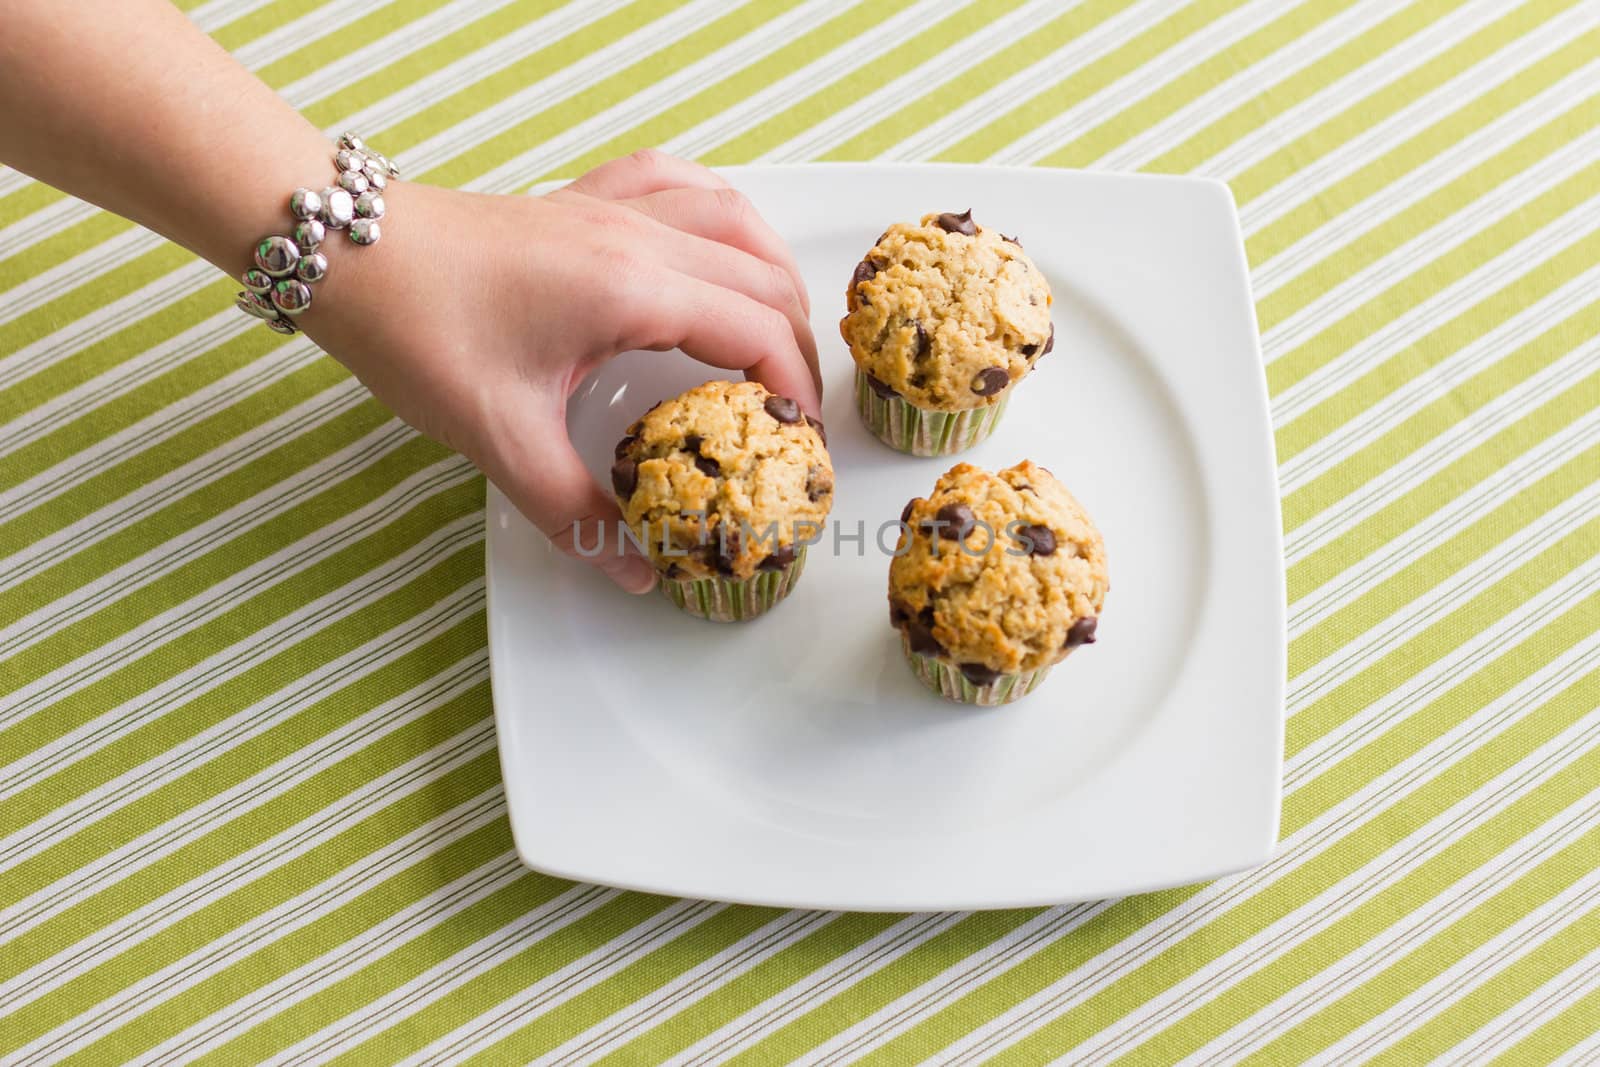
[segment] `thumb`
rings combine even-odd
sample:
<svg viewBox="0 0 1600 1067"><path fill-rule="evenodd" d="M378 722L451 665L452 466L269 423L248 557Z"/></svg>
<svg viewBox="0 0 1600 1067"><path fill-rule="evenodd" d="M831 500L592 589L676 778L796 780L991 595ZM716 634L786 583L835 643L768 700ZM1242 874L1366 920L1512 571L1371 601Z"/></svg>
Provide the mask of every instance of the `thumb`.
<svg viewBox="0 0 1600 1067"><path fill-rule="evenodd" d="M633 594L647 593L656 583L655 569L619 536L620 513L612 498L595 482L565 434L553 435L545 426L545 442L533 447L515 448L512 454L501 456L490 477L528 519L542 531L557 549L596 567L620 587Z"/></svg>

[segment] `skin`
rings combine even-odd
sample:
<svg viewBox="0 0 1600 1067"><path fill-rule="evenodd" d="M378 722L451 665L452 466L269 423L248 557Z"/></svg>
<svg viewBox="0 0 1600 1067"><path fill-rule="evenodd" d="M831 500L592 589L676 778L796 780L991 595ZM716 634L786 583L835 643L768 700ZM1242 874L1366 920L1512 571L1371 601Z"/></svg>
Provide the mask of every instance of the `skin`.
<svg viewBox="0 0 1600 1067"><path fill-rule="evenodd" d="M488 196L402 181L389 183L380 243L362 248L333 233L321 248L331 264L299 326L402 419L473 461L555 545L573 555L574 535L593 545L596 523L612 524L619 514L610 493L592 479L569 441L566 400L586 376L621 351L679 349L714 368L740 371L820 418L821 385L807 295L791 251L742 195L704 167L648 149L603 165L546 197ZM236 277L246 268L256 239L289 230L288 193L301 185L319 190L333 181L332 143L165 0L0 0L0 162L160 233ZM655 571L638 556L585 558L630 593L650 590Z"/></svg>

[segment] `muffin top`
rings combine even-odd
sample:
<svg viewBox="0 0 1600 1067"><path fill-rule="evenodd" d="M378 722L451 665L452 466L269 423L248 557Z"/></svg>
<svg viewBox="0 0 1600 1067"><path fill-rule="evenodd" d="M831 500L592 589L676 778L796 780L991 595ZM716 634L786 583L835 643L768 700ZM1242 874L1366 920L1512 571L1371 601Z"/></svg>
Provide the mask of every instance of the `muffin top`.
<svg viewBox="0 0 1600 1067"><path fill-rule="evenodd" d="M966 463L958 464L939 478L929 499L913 498L905 510L898 554L889 567L890 621L906 635L914 650L958 664L975 684L987 684L995 674L1032 670L1055 663L1080 644L1093 643L1097 618L1110 585L1102 536L1080 504L1046 469L1027 460L993 474Z"/></svg>
<svg viewBox="0 0 1600 1067"><path fill-rule="evenodd" d="M1051 293L1047 281L1016 240L975 225L969 212L925 215L919 224L891 225L857 267L847 291L848 312L839 326L858 366L873 379L873 389L883 395L899 394L918 407L954 411L995 404L1006 387L1023 377L1053 345L1054 333L1050 318Z"/></svg>
<svg viewBox="0 0 1600 1067"><path fill-rule="evenodd" d="M669 580L719 576L748 579L761 570L776 570L795 559L798 541L815 535L832 507L833 471L820 423L804 415L795 401L774 395L755 382L712 381L655 406L632 425L616 448L611 480L627 524L646 543L653 564Z"/></svg>

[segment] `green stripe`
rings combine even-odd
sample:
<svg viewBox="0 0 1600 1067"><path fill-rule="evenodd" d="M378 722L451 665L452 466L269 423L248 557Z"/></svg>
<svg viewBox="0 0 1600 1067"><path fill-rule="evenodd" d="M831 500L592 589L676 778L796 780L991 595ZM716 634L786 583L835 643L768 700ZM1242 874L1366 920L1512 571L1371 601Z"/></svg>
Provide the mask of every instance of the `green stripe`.
<svg viewBox="0 0 1600 1067"><path fill-rule="evenodd" d="M1042 165L1078 167L1087 166L1128 140L1130 132L1152 128L1212 89L1321 26L1324 22L1350 7L1355 0L1323 0L1289 7L1280 17L1249 33L1162 84L1160 88L1118 112L1103 119L1090 130L1055 149L1039 161ZM1393 43L1380 38L1369 39L1368 48L1381 49Z"/></svg>
<svg viewBox="0 0 1600 1067"><path fill-rule="evenodd" d="M1596 1035L1593 1021L1600 1013L1600 986L1579 998L1553 1018L1497 1056L1493 1063L1502 1067L1530 1063L1553 1063L1581 1042L1590 1040ZM1592 945L1600 941L1600 917L1592 910L1572 932L1573 941Z"/></svg>
<svg viewBox="0 0 1600 1067"><path fill-rule="evenodd" d="M1424 943L1274 1041L1253 1052L1251 1060L1260 1065L1304 1061L1393 1006L1413 990L1419 988L1577 881L1589 869L1585 861L1600 844L1600 825L1589 832L1428 938ZM1538 949L1497 973L1418 1030L1385 1051L1381 1058L1394 1065L1428 1062L1444 1053L1464 1034L1479 1028L1498 1014L1499 1005L1514 1002L1538 986L1541 974L1556 973L1580 959L1587 950L1583 939L1569 929L1546 939ZM1600 908L1587 913L1600 918Z"/></svg>
<svg viewBox="0 0 1600 1067"><path fill-rule="evenodd" d="M529 1062L603 1021L616 1010L616 991L625 988L632 999L642 999L699 965L734 947L740 940L751 936L783 913L772 909L749 907L726 908L681 935L662 942L661 946L595 985L537 1016L533 1021L473 1055L467 1062L488 1066L508 1062Z"/></svg>
<svg viewBox="0 0 1600 1067"><path fill-rule="evenodd" d="M352 864L390 844L444 812L493 788L497 780L493 753L481 755L448 774L429 781L327 841L265 875L241 883L230 892L191 912L186 918L108 962L56 987L50 996L34 1001L0 1027L5 1051L13 1050L126 986L128 982L174 962L301 893L311 890ZM510 842L503 820L446 846L412 867L407 895L378 888L369 892L366 916L375 922L455 876L503 853ZM190 875L168 865L154 865L118 886L118 892L142 901L181 885ZM289 811L257 809L249 815L262 821L275 817L291 827L311 810L294 804ZM203 843L222 862L236 854L231 842L208 840L221 834L212 834ZM73 910L106 911L95 897ZM457 706L442 705L436 719L445 719ZM113 904L112 919L133 909ZM463 856L459 867L449 859L452 851ZM380 751L371 758L381 761L387 754ZM293 938L285 947L293 951Z"/></svg>
<svg viewBox="0 0 1600 1067"><path fill-rule="evenodd" d="M1121 45L1062 77L985 125L937 154L936 159L958 162L983 161L1032 131L1036 126L1122 78L1223 15L1242 6L1244 0L1199 0L1176 10Z"/></svg>
<svg viewBox="0 0 1600 1067"><path fill-rule="evenodd" d="M1600 332L1600 300L1562 319L1466 380L1455 383L1448 395L1428 402L1368 444L1347 452L1338 462L1285 495L1282 502L1285 529L1292 531L1390 469L1399 457L1410 456L1475 412L1538 375Z"/></svg>
<svg viewBox="0 0 1600 1067"><path fill-rule="evenodd" d="M21 618L31 600L48 593L43 604L90 583L167 541L176 518L188 529L207 521L265 488L297 474L387 422L389 415L368 401L213 481L211 485L96 541L81 552L45 568L0 593L0 617ZM323 489L305 507L292 509L186 562L142 588L131 602L114 603L79 621L67 631L58 631L5 661L4 692L11 692L49 672L52 667L90 651L152 617L187 600L199 590L287 546L369 499L365 494L386 488L376 476L356 482L344 495ZM371 465L395 476L392 484L440 458L436 447L408 442Z"/></svg>
<svg viewBox="0 0 1600 1067"><path fill-rule="evenodd" d="M1142 170L1149 172L1183 174L1199 168L1220 150L1251 134L1268 121L1278 119L1331 84L1387 54L1428 27L1454 13L1462 6L1462 0L1424 0L1400 8L1382 21L1364 28L1349 40L1319 56L1272 86L1271 93L1256 94L1221 116L1211 120L1179 144L1151 160Z"/></svg>
<svg viewBox="0 0 1600 1067"><path fill-rule="evenodd" d="M1290 598L1295 599L1315 589L1374 548L1405 531L1457 498L1463 491L1495 473L1519 455L1591 414L1596 376L1592 374L1491 437L1438 472L1421 485L1383 506L1380 510L1295 563L1288 570ZM1480 542L1487 549L1493 541ZM1501 537L1513 531L1501 530Z"/></svg>
<svg viewBox="0 0 1600 1067"><path fill-rule="evenodd" d="M1535 0L1510 11L1432 59L1351 102L1349 106L1230 179L1237 201L1243 206L1422 97L1499 52L1576 2L1572 0ZM1465 121L1437 123L1396 150L1401 155L1372 162L1326 192L1318 190L1316 210L1300 222L1302 229L1276 234L1272 242L1260 234L1246 245L1252 264L1270 257L1340 210L1384 186L1444 146L1457 141L1495 116L1485 105L1494 95L1490 94L1456 113ZM1402 151L1412 145L1434 149L1422 156Z"/></svg>

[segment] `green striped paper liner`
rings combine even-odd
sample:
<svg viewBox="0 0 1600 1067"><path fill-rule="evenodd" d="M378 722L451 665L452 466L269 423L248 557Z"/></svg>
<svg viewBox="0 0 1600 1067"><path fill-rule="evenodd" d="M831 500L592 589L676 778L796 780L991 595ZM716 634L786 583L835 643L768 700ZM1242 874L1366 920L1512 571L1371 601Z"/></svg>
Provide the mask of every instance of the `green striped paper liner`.
<svg viewBox="0 0 1600 1067"><path fill-rule="evenodd" d="M911 649L909 641L902 632L902 648L913 673L932 691L957 702L983 706L998 706L1018 700L1039 686L1055 664L1049 664L1034 670L1000 675L993 683L983 686L974 685L955 664L915 652Z"/></svg>
<svg viewBox="0 0 1600 1067"><path fill-rule="evenodd" d="M974 446L988 437L1000 421L1009 398L1010 388L1002 392L995 403L979 408L950 412L920 408L901 397L883 398L872 389L867 374L858 367L856 374L856 393L858 409L865 424L879 440L902 452L918 456L933 456L953 454Z"/></svg>
<svg viewBox="0 0 1600 1067"><path fill-rule="evenodd" d="M667 599L687 614L717 622L745 621L764 614L787 596L797 583L804 566L807 548L801 547L794 561L781 570L758 573L750 579L740 580L718 577L683 580L662 579L657 585Z"/></svg>

